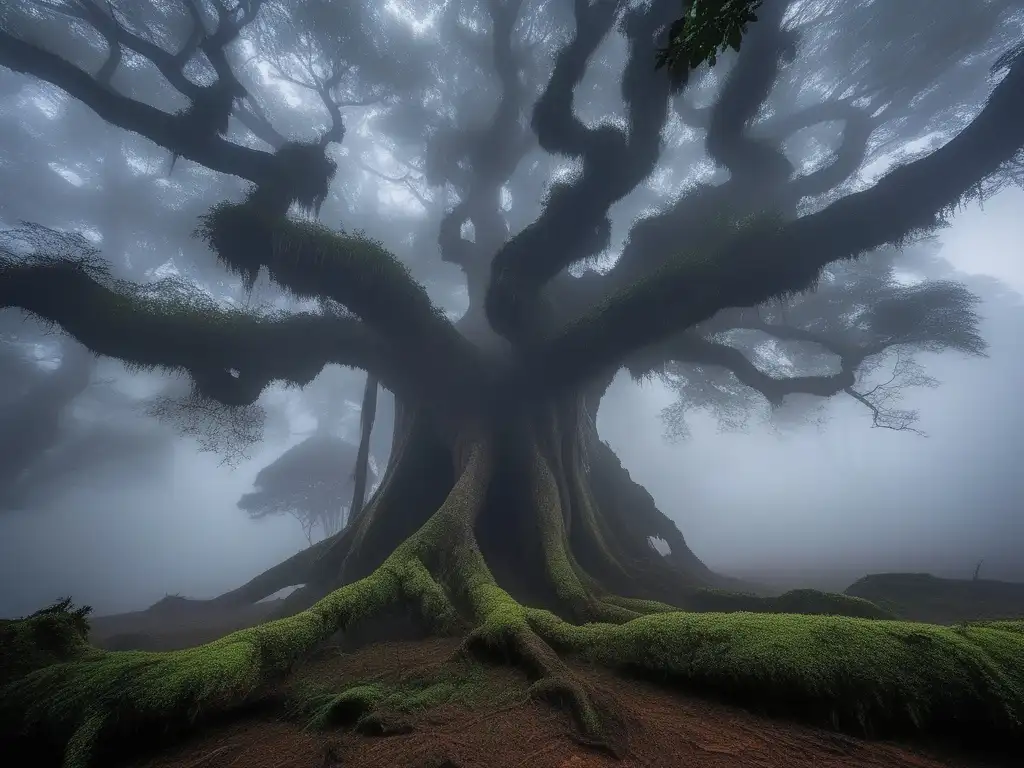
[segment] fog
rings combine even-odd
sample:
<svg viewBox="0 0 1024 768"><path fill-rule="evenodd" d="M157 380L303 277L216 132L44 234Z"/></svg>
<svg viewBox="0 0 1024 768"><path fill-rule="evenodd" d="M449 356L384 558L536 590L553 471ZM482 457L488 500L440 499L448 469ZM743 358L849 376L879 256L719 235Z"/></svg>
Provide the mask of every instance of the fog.
<svg viewBox="0 0 1024 768"><path fill-rule="evenodd" d="M599 428L619 453L624 463L682 529L690 544L713 569L776 578L781 584L815 583L841 589L866 572L915 570L967 579L980 559L987 577L1024 581L1024 477L1019 463L1024 444L1024 408L1019 393L1024 377L1024 300L1017 294L1015 305L982 307L984 336L990 341L989 359L964 361L953 355L930 355L926 365L942 386L908 395L906 406L919 409L924 437L871 428L871 417L852 401L831 403L826 426L780 437L757 427L744 434L721 434L715 420L701 416L689 443L667 446L656 419L675 398L660 384L636 385L621 373L603 406ZM1024 290L1024 193L1013 189L984 204L963 210L943 234L943 256L967 274L996 276L1018 292Z"/></svg>
<svg viewBox="0 0 1024 768"><path fill-rule="evenodd" d="M816 419L780 430L755 418L744 430L728 431L709 411L688 411L689 437L671 440L662 414L680 395L656 376L639 384L620 370L601 405L597 427L630 472L680 528L692 550L713 570L780 586L813 586L840 590L865 573L900 570L968 578L980 560L984 577L1024 582L1024 404L1019 393L1024 379L1024 191L1012 188L958 210L939 234L942 277L959 280L980 296L981 334L989 344L987 358L967 357L954 351L917 353L917 360L940 385L909 389L899 407L919 411L918 433L872 427L871 414L853 399L839 395L824 401ZM238 507L239 499L253 490L258 472L299 442L325 415L324 401L278 386L271 393L287 412L285 429L270 430L241 457L225 463L223 452L201 450L196 437L170 429L159 471L97 469L93 477L55 475L53 484L26 507L0 511L0 616L20 616L66 594L104 614L143 609L169 593L210 598L239 585L309 544L298 520L286 514L253 519ZM52 151L86 152L74 142L108 141L108 148L92 146L92 153L114 152L123 135L74 103L51 121L58 135L40 141L29 171L41 175ZM357 442L363 374L346 372L343 395L334 390L336 434ZM15 187L0 186L0 219L11 227L22 217L64 227L48 211L26 212ZM173 380L167 373L134 371L108 359L102 373L126 387L146 385L156 392ZM193 219L176 210L185 223L166 242L147 245L151 266L193 258L183 244L177 254L160 252L177 237L185 244ZM16 85L0 91L7 126L18 119L14 96L34 81L2 70ZM373 431L375 463L386 462L392 424L382 415ZM385 209L412 205L371 187L361 193ZM341 215L358 226L374 218L374 204ZM368 145L375 140L368 128L351 139ZM153 419L134 409L124 419L150 423ZM17 309L0 309L3 322L22 317ZM614 218L616 228L626 228L632 214ZM184 196L204 207L202 194L185 191ZM90 406L104 418L104 404Z"/></svg>

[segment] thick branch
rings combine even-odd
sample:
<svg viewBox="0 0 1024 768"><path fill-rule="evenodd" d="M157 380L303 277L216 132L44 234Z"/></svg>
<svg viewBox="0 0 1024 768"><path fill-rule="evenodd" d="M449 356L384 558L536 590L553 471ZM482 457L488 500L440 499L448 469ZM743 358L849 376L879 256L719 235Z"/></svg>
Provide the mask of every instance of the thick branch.
<svg viewBox="0 0 1024 768"><path fill-rule="evenodd" d="M409 393L417 378L379 337L357 319L309 313L262 317L231 310L220 310L139 295L107 281L84 265L68 262L20 265L0 263L0 308L19 308L58 325L92 351L120 359L129 365L187 370L201 393L227 405L252 404L272 381L285 381L305 385L327 364L332 363L373 371L392 391Z"/></svg>
<svg viewBox="0 0 1024 768"><path fill-rule="evenodd" d="M714 256L681 260L616 295L559 334L537 351L527 367L551 385L572 385L618 363L636 350L706 320L724 308L755 306L774 297L810 288L828 263L858 256L888 243L898 243L918 232L936 227L942 215L1018 155L1024 142L1024 59L1017 59L1004 79L995 88L983 110L965 130L929 156L889 172L874 187L842 198L819 212L779 226L750 226Z"/></svg>
<svg viewBox="0 0 1024 768"><path fill-rule="evenodd" d="M648 8L631 10L625 16L625 30L630 52L622 79L622 96L627 108L628 130L607 125L587 128L572 111L573 92L585 72L587 62L613 23L619 4L603 0L591 4L576 2L577 29L573 40L559 53L549 85L534 109L533 125L542 149L582 159L582 169L575 183L554 186L540 217L509 241L495 257L486 299L487 316L494 329L508 339L531 337L537 323L537 299L540 288L567 267L608 247L611 225L607 215L608 208L635 188L654 168L660 154L659 134L667 115L671 84L665 79L650 76L650 64L656 51L655 33L674 16L672 4L657 1Z"/></svg>
<svg viewBox="0 0 1024 768"><path fill-rule="evenodd" d="M191 130L184 115L172 115L117 93L103 85L86 72L57 54L47 51L0 30L0 65L17 72L37 77L59 88L91 109L105 121L138 134L182 157L187 158L210 169L243 178L258 184L275 182L279 175L278 163L272 154L234 144L216 135L201 135Z"/></svg>
<svg viewBox="0 0 1024 768"><path fill-rule="evenodd" d="M331 299L359 316L372 330L388 342L435 396L453 402L480 394L480 378L487 373L477 353L433 303L424 287L414 280L406 266L378 242L361 235L336 233L319 224L268 214L254 198L243 204L219 204L203 220L201 232L225 265L251 283L264 267L272 280L300 298Z"/></svg>
<svg viewBox="0 0 1024 768"><path fill-rule="evenodd" d="M500 188L509 178L532 144L519 120L525 103L525 88L519 74L522 67L513 49L512 38L523 0L514 0L509 3L490 2L487 7L492 23L492 64L501 86L501 98L492 120L485 130L472 133L473 143L466 151L472 171L469 183L461 190L462 200L441 222L438 241L443 260L457 265L466 273L472 302L478 293L476 288L486 280L490 259L508 238L509 228L500 210ZM461 237L461 227L467 220L473 223L476 242L469 242ZM450 180L457 176L459 156L451 156L444 171Z"/></svg>

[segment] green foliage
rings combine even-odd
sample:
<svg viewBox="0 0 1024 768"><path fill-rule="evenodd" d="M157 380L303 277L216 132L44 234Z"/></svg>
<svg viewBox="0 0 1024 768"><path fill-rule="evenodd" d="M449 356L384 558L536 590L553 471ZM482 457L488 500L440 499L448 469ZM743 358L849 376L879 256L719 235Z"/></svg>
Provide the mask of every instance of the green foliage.
<svg viewBox="0 0 1024 768"><path fill-rule="evenodd" d="M706 62L710 67L716 63L718 54L730 48L739 51L748 23L756 21L757 17L754 11L762 4L762 0L691 0L683 16L672 24L669 31L669 45L658 52L656 60L656 69L667 68L672 75L677 77L688 69L694 69Z"/></svg>
<svg viewBox="0 0 1024 768"><path fill-rule="evenodd" d="M87 641L89 630L88 616L92 609L88 606L75 607L70 598L65 598L22 619L0 620L0 686L55 663L88 657L96 650L90 648Z"/></svg>

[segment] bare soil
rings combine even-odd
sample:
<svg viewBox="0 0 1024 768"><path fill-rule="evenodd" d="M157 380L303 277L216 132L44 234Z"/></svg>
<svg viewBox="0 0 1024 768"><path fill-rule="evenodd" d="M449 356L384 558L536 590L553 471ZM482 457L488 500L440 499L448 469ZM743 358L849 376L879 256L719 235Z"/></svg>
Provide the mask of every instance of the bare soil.
<svg viewBox="0 0 1024 768"><path fill-rule="evenodd" d="M862 740L803 725L771 719L596 668L579 666L574 669L622 712L628 731L628 753L618 760L574 742L564 713L547 705L521 699L518 703L468 708L449 704L413 715L408 720L411 732L383 737L361 735L350 729L311 733L281 709L262 709L198 731L190 739L128 764L132 768L563 768L896 768L1009 768L1011 761L959 755L920 744L910 745ZM356 680L397 680L430 674L445 665L458 645L458 639L432 639L424 641L376 644L348 653L328 647L304 665L299 675L343 689ZM264 605L235 616L219 613L204 623L196 616L165 610L162 622L151 611L96 619L93 640L101 645L132 645L159 650L199 644L231 630L261 619L269 609ZM515 669L496 667L493 671L499 685L523 686Z"/></svg>

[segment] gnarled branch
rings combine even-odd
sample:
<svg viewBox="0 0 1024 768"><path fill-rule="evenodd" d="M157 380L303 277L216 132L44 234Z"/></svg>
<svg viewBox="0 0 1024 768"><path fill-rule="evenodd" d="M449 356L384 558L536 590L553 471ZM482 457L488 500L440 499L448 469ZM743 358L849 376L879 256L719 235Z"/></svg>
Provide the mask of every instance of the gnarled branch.
<svg viewBox="0 0 1024 768"><path fill-rule="evenodd" d="M827 264L855 257L886 244L900 242L940 224L942 215L976 190L979 185L1017 157L1024 143L1024 59L1015 59L1004 79L996 86L982 111L962 132L932 154L891 171L873 187L842 198L821 211L781 225L771 222L748 226L714 255L681 259L612 296L578 321L570 324L530 356L524 381L535 375L549 385L573 385L623 361L632 352L706 320L726 307L751 307L778 296L809 289Z"/></svg>
<svg viewBox="0 0 1024 768"><path fill-rule="evenodd" d="M81 102L107 122L145 137L175 154L192 160L210 169L249 180L257 184L272 183L280 177L279 164L274 154L234 144L219 136L189 130L187 114L173 115L122 95L108 88L87 72L58 55L20 39L6 31L0 29L0 66L39 78L59 88Z"/></svg>

